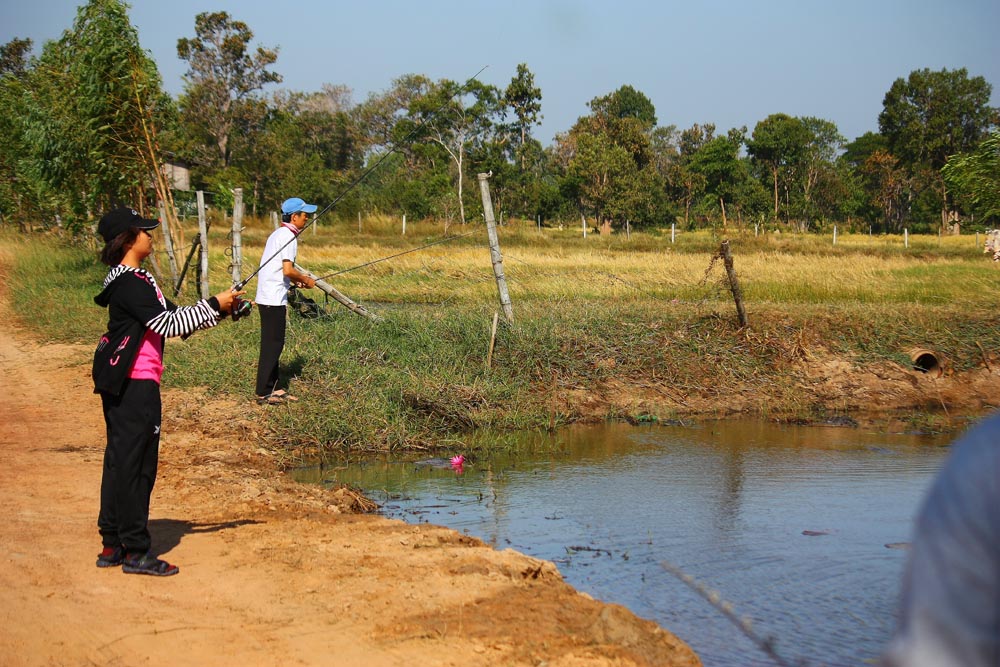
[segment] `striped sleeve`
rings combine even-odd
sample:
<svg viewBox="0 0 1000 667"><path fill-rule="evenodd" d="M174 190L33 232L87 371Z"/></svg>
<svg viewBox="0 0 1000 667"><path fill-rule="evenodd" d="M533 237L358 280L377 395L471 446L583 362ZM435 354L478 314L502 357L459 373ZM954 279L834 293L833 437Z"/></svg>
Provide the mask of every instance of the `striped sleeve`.
<svg viewBox="0 0 1000 667"><path fill-rule="evenodd" d="M200 300L195 305L180 307L173 310L165 310L151 319L146 325L150 330L167 338L188 335L198 330L214 327L219 321L219 314L204 300Z"/></svg>

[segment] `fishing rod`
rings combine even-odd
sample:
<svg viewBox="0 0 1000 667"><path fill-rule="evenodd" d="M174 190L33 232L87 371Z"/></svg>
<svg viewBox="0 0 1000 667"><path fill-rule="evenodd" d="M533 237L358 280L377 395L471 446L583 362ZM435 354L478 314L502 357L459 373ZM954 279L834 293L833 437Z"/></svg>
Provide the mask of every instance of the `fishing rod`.
<svg viewBox="0 0 1000 667"><path fill-rule="evenodd" d="M363 264L333 272L317 278L316 280L322 280L369 266L413 252L418 251L436 245L465 237L478 232L477 230L461 234L450 236L404 251L385 257L370 261Z"/></svg>
<svg viewBox="0 0 1000 667"><path fill-rule="evenodd" d="M324 208L314 215L310 221L301 229L300 233L315 222L321 216L338 204L341 200L372 173L391 155L397 151L400 146L405 144L421 130L425 127L428 121L433 118L457 96L463 93L470 83L475 80L489 66L485 66L464 83L461 88L448 98L421 121L401 140L397 142L370 167L366 170L332 201ZM233 290L240 291L260 272L265 265L269 263L297 238L297 234L292 237L270 257L259 265L246 279L234 284ZM240 317L250 312L250 302L241 299L239 305Z"/></svg>
<svg viewBox="0 0 1000 667"><path fill-rule="evenodd" d="M785 660L777 651L775 637L762 637L754 631L750 618L738 616L731 603L725 601L719 593L706 587L678 567L666 560L662 560L660 564L662 568L674 576L705 600L735 626L745 636L767 655L780 667L806 667L807 663L803 659L793 664Z"/></svg>

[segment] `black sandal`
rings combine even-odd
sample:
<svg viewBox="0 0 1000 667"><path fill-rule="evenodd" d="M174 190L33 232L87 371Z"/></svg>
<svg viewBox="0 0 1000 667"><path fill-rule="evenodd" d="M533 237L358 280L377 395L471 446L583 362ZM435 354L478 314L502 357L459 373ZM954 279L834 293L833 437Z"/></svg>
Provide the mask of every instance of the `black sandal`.
<svg viewBox="0 0 1000 667"><path fill-rule="evenodd" d="M125 550L123 546L119 545L114 547L105 547L97 557L96 566L102 568L114 567L122 564L125 558Z"/></svg>
<svg viewBox="0 0 1000 667"><path fill-rule="evenodd" d="M122 571L126 573L137 574L145 574L155 576L171 576L179 573L179 568L155 557L148 553L138 556L126 556L122 566Z"/></svg>

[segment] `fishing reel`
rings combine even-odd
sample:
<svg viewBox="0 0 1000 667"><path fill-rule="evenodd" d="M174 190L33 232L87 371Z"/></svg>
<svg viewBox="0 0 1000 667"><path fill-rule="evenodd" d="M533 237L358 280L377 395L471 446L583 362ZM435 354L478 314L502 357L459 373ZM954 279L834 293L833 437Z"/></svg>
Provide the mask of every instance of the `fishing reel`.
<svg viewBox="0 0 1000 667"><path fill-rule="evenodd" d="M230 314L233 321L235 322L242 318L251 315L253 305L251 301L235 295L231 308Z"/></svg>

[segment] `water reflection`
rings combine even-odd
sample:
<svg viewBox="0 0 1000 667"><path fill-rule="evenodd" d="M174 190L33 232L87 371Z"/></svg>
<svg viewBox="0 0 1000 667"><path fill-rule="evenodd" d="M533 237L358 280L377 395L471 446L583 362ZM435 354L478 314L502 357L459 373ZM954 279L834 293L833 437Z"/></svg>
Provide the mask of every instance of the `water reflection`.
<svg viewBox="0 0 1000 667"><path fill-rule="evenodd" d="M412 522L427 521L470 533L494 544L556 562L568 582L598 598L623 604L645 618L653 618L689 642L708 666L770 664L769 660L721 615L661 567L665 559L719 592L743 614L753 617L758 633L774 636L786 660L806 659L812 665L857 665L876 656L890 633L905 551L885 545L906 542L921 497L947 452L939 438L865 433L857 429L777 426L754 421L713 423L696 427L612 425L566 429L548 443L545 435L526 434L525 448L547 454L467 461L462 475L448 469L382 461L349 466L324 477L358 486L383 503L386 513ZM319 471L300 471L299 478L323 482Z"/></svg>

